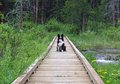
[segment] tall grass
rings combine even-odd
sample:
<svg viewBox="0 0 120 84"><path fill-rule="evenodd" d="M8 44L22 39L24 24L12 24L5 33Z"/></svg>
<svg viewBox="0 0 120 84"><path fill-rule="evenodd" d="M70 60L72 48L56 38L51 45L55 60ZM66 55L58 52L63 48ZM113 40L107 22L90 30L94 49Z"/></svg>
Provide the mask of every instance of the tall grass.
<svg viewBox="0 0 120 84"><path fill-rule="evenodd" d="M10 34L12 35L8 38L7 36L8 41L7 39L7 45L6 49L4 53L4 56L0 58L0 84L9 84L23 72L33 61L45 51L48 45L52 39L54 35L54 33L49 33L44 29L42 25L36 25L30 22L25 22L23 26L24 30L22 32L18 32L14 31L14 29L11 27L9 28L13 29L9 32L6 33ZM11 51L12 47L11 40L13 44L14 40L12 40L12 36L16 38L20 38L18 39L20 40L16 39L15 43L16 42L20 44L19 45L15 45L15 49L12 49L15 51L13 52L15 56L13 57L11 53L12 53ZM6 28L6 25L1 26L4 28ZM17 33L12 33L12 32L16 32Z"/></svg>
<svg viewBox="0 0 120 84"><path fill-rule="evenodd" d="M120 39L120 29L118 28L119 29L114 29L110 28L109 30L104 30L98 33L92 31L88 31L83 33L81 33L78 35L70 34L69 36L73 42L74 42L77 47L84 50L84 49L97 48L120 48L120 41L119 43Z"/></svg>

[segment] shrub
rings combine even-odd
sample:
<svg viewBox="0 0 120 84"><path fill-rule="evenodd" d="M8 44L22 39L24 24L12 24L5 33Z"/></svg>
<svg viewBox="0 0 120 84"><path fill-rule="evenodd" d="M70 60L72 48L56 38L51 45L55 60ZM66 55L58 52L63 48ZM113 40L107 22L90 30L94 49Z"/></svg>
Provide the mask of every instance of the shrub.
<svg viewBox="0 0 120 84"><path fill-rule="evenodd" d="M116 41L120 41L120 29L119 28L115 28L111 27L109 29L102 31L102 33L101 34L109 40Z"/></svg>
<svg viewBox="0 0 120 84"><path fill-rule="evenodd" d="M61 24L55 19L51 19L51 21L50 19L46 25L45 24L45 29L49 32L53 32L60 31L61 27Z"/></svg>

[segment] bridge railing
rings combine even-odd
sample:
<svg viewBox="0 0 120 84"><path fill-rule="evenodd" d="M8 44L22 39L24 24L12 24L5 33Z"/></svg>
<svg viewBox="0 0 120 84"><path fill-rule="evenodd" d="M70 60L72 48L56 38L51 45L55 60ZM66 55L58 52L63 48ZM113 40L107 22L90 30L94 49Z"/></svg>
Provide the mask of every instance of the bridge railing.
<svg viewBox="0 0 120 84"><path fill-rule="evenodd" d="M66 37L68 41L72 47L74 51L78 57L82 62L82 63L87 71L90 77L94 84L104 84L104 83L100 77L90 64L80 51L76 48L74 44L70 41L68 37Z"/></svg>

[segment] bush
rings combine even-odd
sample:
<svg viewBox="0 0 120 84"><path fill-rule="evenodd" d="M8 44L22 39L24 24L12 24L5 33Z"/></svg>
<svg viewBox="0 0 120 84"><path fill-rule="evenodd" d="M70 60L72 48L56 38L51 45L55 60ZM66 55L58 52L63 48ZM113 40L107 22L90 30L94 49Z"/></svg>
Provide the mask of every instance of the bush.
<svg viewBox="0 0 120 84"><path fill-rule="evenodd" d="M56 32L68 34L76 34L76 31L78 27L72 24L64 24L60 22L59 22L55 19L51 19L51 21L50 19L46 25L45 24L45 29L49 32Z"/></svg>
<svg viewBox="0 0 120 84"><path fill-rule="evenodd" d="M23 28L24 30L28 30L33 28L36 27L36 26L37 25L32 22L27 21L23 23Z"/></svg>
<svg viewBox="0 0 120 84"><path fill-rule="evenodd" d="M48 22L45 26L45 29L49 32L55 32L60 31L61 27L61 23L59 23L56 19L52 19L49 21Z"/></svg>
<svg viewBox="0 0 120 84"><path fill-rule="evenodd" d="M106 24L102 22L89 21L88 20L87 26L87 30L99 32L97 31L100 31L104 29L106 29Z"/></svg>
<svg viewBox="0 0 120 84"><path fill-rule="evenodd" d="M120 29L119 28L115 28L111 27L109 29L102 31L101 35L105 37L109 40L116 41L120 41Z"/></svg>

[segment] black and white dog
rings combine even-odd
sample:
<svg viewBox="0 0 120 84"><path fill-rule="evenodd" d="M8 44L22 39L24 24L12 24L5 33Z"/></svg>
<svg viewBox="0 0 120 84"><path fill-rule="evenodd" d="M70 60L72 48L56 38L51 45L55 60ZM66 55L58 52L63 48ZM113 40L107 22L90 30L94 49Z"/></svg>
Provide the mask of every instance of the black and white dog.
<svg viewBox="0 0 120 84"><path fill-rule="evenodd" d="M61 51L59 52L64 51L66 51L66 47L64 41L64 36L65 35L61 34L62 35L58 34L57 45L57 51Z"/></svg>

